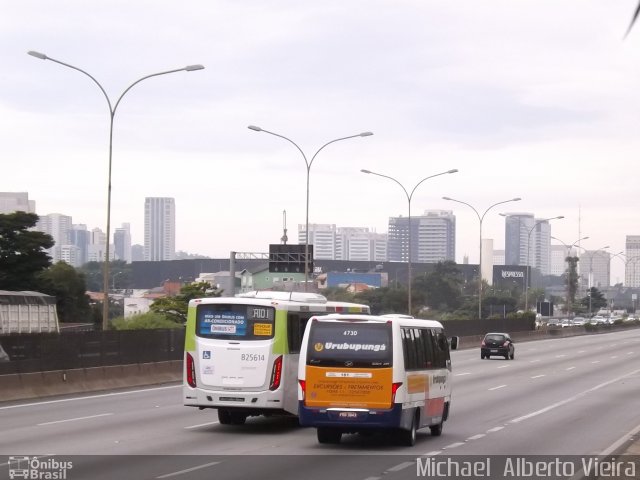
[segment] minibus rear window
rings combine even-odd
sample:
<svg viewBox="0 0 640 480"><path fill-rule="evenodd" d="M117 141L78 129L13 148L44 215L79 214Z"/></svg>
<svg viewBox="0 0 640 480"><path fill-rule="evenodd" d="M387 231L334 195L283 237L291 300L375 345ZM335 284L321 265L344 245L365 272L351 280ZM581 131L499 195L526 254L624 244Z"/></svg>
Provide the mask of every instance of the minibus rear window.
<svg viewBox="0 0 640 480"><path fill-rule="evenodd" d="M392 345L391 324L336 322L319 322L312 323L307 352L307 364L314 366L336 366L361 368L382 367L392 367Z"/></svg>
<svg viewBox="0 0 640 480"><path fill-rule="evenodd" d="M197 306L196 321L196 335L205 338L237 340L265 340L273 338L275 327L275 309L271 307L255 305L227 304L201 304Z"/></svg>

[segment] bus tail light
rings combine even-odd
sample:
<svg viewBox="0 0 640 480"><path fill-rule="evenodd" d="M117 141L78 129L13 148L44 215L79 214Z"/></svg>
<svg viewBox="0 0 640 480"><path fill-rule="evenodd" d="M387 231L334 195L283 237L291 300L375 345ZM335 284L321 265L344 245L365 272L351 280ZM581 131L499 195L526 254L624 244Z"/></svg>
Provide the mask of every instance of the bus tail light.
<svg viewBox="0 0 640 480"><path fill-rule="evenodd" d="M302 394L302 400L304 401L306 397L306 380L303 380L299 379L299 384L301 388Z"/></svg>
<svg viewBox="0 0 640 480"><path fill-rule="evenodd" d="M282 365L283 357L279 356L275 361L273 367L271 376L271 380L269 388L270 391L274 391L278 389L281 383Z"/></svg>
<svg viewBox="0 0 640 480"><path fill-rule="evenodd" d="M392 384L392 404L395 403L395 399L397 391L400 387L402 384L402 382L396 382Z"/></svg>
<svg viewBox="0 0 640 480"><path fill-rule="evenodd" d="M186 355L186 368L187 382L190 387L195 388L197 387L196 380L195 367L195 363L193 358L191 354L187 352Z"/></svg>

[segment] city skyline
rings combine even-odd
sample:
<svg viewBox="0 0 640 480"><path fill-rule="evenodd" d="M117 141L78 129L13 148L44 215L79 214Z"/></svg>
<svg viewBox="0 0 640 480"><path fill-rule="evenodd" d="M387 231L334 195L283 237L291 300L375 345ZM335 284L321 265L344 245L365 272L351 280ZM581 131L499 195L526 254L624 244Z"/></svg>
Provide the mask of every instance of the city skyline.
<svg viewBox="0 0 640 480"><path fill-rule="evenodd" d="M528 264L545 274L560 275L563 271L567 245L550 244L552 237L549 222L563 218L538 219L533 213L519 213L502 214L505 219L504 250L494 246L494 239L483 238L483 249L489 248L486 259L493 256L493 264L482 264L489 269L493 265L515 266ZM365 227L341 226L334 224L310 224L310 243L315 245L315 259L404 262L407 254L406 241L408 233L404 224L404 233L397 228L406 217L391 217L389 221L387 233L372 231ZM596 250L571 247L572 256L578 254L582 260L578 267L583 288L590 284L598 287L622 283L626 286L637 286L637 245L639 236L626 235L626 252L611 252L608 245ZM56 244L50 253L53 261L63 260L75 266L81 266L87 259L77 249L90 249L88 260L96 261L104 256L104 232L96 226L89 232L86 224L73 223L72 216L55 213L41 216L37 229L53 235ZM451 250L456 241L455 228L456 217L449 211L427 211L413 215L415 248L412 255L415 263L431 263L453 257ZM175 203L173 198L146 197L145 202L145 230L149 238L144 240L151 260L166 260L198 256L198 252L189 252L175 248ZM111 259L132 262L132 247L144 249L140 244L131 245L130 223L124 223L113 232ZM0 192L0 213L7 213L28 203L31 210L35 209L35 200L28 198L28 192ZM632 267L623 270L624 280L614 277L615 257L619 257L626 264L632 262ZM304 244L305 232L304 225L298 225L298 244ZM89 233L92 239L79 243L73 238L80 233ZM67 233L74 236L61 244L57 239ZM469 257L465 255L460 263L467 263ZM60 229L62 219L68 227ZM423 222L430 227L422 229ZM145 260L138 255L136 261ZM496 255L502 259L496 263ZM86 260L77 262L81 257Z"/></svg>
<svg viewBox="0 0 640 480"><path fill-rule="evenodd" d="M152 73L201 62L207 69L146 80L126 95L114 119L112 225L131 224L134 243L141 243L144 196L173 197L180 206L176 224L176 249L214 257L226 257L230 251L262 251L282 237L282 211L286 209L290 230L305 222L305 170L300 152L284 140L246 129L253 124L293 139L309 157L321 146L334 139L371 130L375 135L332 144L320 152L310 172L309 221L387 230L388 218L406 214L408 204L397 184L360 173L363 168L394 177L409 190L426 176L457 167L458 173L428 180L416 190L411 211L452 210L456 216L456 262L478 263L477 220L471 210L442 200L445 195L467 202L481 211L499 201L519 196L518 210L535 212L537 218L566 217L552 225L553 236L569 244L584 236L591 237L581 245L589 251L609 244L613 253L625 250L625 235L640 234L640 214L636 208L635 153L640 145L636 132L640 95L636 87L640 69L635 55L640 39L637 28L623 40L636 1L584 1L579 6L551 1L490 1L480 3L327 1L319 5L289 1L259 2L194 2L180 6L167 2L144 3L127 5L126 13L110 2L46 4L12 3L3 12L0 48L7 62L0 83L1 150L11 167L0 179L0 191L28 191L42 213L71 214L76 221L106 230L108 112L100 91L78 72L25 54L32 49L91 72L115 99L132 81ZM493 209L484 221L483 235L500 247L505 224L498 214L514 210L510 204L506 210ZM623 262L613 259L612 280L624 281Z"/></svg>

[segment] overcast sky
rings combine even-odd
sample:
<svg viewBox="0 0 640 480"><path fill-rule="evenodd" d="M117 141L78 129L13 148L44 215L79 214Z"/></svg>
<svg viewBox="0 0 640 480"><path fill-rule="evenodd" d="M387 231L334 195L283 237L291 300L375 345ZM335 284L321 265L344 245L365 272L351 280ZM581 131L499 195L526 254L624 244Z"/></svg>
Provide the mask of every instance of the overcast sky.
<svg viewBox="0 0 640 480"><path fill-rule="evenodd" d="M176 198L177 249L217 257L228 257L229 251L264 252L282 236L282 212L286 209L289 238L295 243L298 225L305 222L306 167L301 152L283 139L246 129L252 124L291 138L310 158L325 142L369 130L375 135L338 142L321 151L310 168L310 222L365 227L387 233L389 216L407 215L408 202L398 184L359 172L364 168L394 177L410 191L424 177L457 167L459 173L428 179L416 189L411 205L413 215L428 209L453 210L457 218L456 260L478 263L478 220L471 208L441 199L446 195L472 204L481 213L494 203L518 196L524 200L491 209L483 222L483 237L494 239L494 248L504 248L504 212L531 212L538 218L566 216L552 222L552 235L568 243L589 235L581 245L589 250L609 245L611 254L624 250L626 234L640 234L640 166L640 25L623 38L638 0L466 0L184 1L34 1L4 2L0 19L0 151L3 158L0 191L27 191L39 214L60 213L72 216L73 222L106 229L109 111L104 96L89 78L71 69L26 55L32 49L87 71L101 83L113 102L130 84L145 75L201 63L205 70L175 73L145 80L125 94L115 114L113 146L112 229L130 221L134 243L144 243L144 197L168 196ZM623 261L612 260L612 281L623 280Z"/></svg>

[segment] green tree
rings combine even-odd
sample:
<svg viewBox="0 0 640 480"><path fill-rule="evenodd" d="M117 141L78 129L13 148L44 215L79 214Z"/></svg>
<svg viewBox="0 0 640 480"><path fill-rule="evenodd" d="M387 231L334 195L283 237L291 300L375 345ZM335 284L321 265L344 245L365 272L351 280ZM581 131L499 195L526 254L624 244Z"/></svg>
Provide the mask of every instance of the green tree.
<svg viewBox="0 0 640 480"><path fill-rule="evenodd" d="M587 295L580 300L580 304L584 306L586 311L591 305L591 311L596 311L607 306L608 302L603 293L595 287L591 287L587 292Z"/></svg>
<svg viewBox="0 0 640 480"><path fill-rule="evenodd" d="M565 312L571 313L573 305L576 300L576 296L578 288L578 282L579 276L577 272L577 265L579 261L578 257L567 256L565 260L568 265L567 271L565 273L565 283L567 294L565 309Z"/></svg>
<svg viewBox="0 0 640 480"><path fill-rule="evenodd" d="M370 289L356 294L353 298L353 302L369 305L371 309L371 313L375 315L389 313L399 313L406 312L407 308L407 290L405 289L382 287L383 288Z"/></svg>
<svg viewBox="0 0 640 480"><path fill-rule="evenodd" d="M126 319L121 317L115 319L110 323L115 330L129 330L152 329L183 328L183 326L167 318L162 314L151 312L147 312L147 313L136 315Z"/></svg>
<svg viewBox="0 0 640 480"><path fill-rule="evenodd" d="M16 291L25 290L37 290L39 286L37 275L51 265L51 259L45 250L53 247L54 241L50 235L40 232L29 230L37 224L38 218L36 214L19 211L11 214L0 214L0 289Z"/></svg>
<svg viewBox="0 0 640 480"><path fill-rule="evenodd" d="M423 277L419 277L413 282L416 299L418 304L421 300L424 305L436 310L454 310L462 305L462 291L463 279L462 274L455 262L449 261L445 261L436 263L434 271Z"/></svg>
<svg viewBox="0 0 640 480"><path fill-rule="evenodd" d="M89 298L86 294L86 287L84 275L71 266L64 262L58 262L38 275L41 292L57 297L57 311L61 322L91 322L91 308L89 302Z"/></svg>
<svg viewBox="0 0 640 480"><path fill-rule="evenodd" d="M153 302L150 307L150 311L159 314L172 321L179 324L183 324L186 322L188 305L189 301L196 298L217 297L221 295L222 291L213 289L208 282L200 282L184 285L181 289L179 294L175 296L161 298Z"/></svg>

